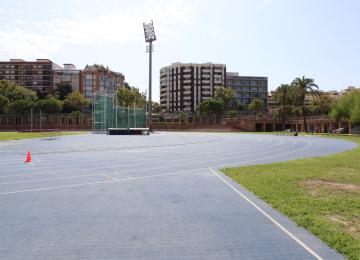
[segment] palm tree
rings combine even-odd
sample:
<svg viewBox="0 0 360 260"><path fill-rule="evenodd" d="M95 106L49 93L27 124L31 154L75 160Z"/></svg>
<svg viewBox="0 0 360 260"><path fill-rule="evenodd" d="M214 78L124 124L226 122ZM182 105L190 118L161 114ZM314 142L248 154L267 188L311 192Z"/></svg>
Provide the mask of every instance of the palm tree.
<svg viewBox="0 0 360 260"><path fill-rule="evenodd" d="M295 94L299 100L300 102L301 109L303 118L305 131L308 132L306 119L306 115L305 106L304 104L306 95L318 95L318 91L319 87L315 84L313 79L307 78L306 79L304 75L302 78L296 78L291 84L294 88Z"/></svg>
<svg viewBox="0 0 360 260"><path fill-rule="evenodd" d="M285 131L285 119L287 106L287 102L289 98L291 91L291 86L287 84L282 84L276 89L274 97L278 104L282 106L282 130Z"/></svg>

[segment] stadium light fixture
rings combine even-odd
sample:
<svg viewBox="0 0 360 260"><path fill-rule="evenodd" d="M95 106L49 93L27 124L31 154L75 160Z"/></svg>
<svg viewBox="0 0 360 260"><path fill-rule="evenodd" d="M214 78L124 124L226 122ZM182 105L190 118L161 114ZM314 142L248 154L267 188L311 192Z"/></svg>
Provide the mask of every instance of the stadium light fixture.
<svg viewBox="0 0 360 260"><path fill-rule="evenodd" d="M146 47L146 52L150 53L149 54L149 95L148 114L148 122L151 123L152 119L152 57L153 47L152 42L156 40L156 37L153 22L152 20L150 23L143 23L145 42L150 44Z"/></svg>
<svg viewBox="0 0 360 260"><path fill-rule="evenodd" d="M150 23L145 23L144 21L143 25L145 37L145 42L151 42L156 40L156 38L153 22L152 20Z"/></svg>

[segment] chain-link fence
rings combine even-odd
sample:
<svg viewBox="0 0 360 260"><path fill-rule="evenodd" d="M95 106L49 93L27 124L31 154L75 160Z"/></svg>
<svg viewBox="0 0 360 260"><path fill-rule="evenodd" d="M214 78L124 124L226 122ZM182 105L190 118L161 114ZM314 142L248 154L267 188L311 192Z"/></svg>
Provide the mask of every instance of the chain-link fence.
<svg viewBox="0 0 360 260"><path fill-rule="evenodd" d="M146 128L146 113L145 108L143 109L138 108L134 107L122 107L117 105L116 94L95 93L93 97L92 110L92 129L94 133L104 133L110 128Z"/></svg>

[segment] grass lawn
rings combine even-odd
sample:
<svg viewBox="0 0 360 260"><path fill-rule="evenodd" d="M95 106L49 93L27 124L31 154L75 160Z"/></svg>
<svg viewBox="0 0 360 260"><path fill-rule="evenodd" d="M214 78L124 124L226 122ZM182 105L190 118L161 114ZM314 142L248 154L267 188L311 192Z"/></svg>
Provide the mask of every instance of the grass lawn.
<svg viewBox="0 0 360 260"><path fill-rule="evenodd" d="M0 132L0 141L13 140L28 139L35 138L39 138L41 137L41 133L37 132ZM84 133L86 132L63 132L60 134L65 135L71 135Z"/></svg>
<svg viewBox="0 0 360 260"><path fill-rule="evenodd" d="M221 169L223 172L272 206L294 221L299 225L305 228L349 259L360 259L360 146L354 149L343 153L329 156L254 166ZM356 142L360 145L360 137L343 137L339 138Z"/></svg>

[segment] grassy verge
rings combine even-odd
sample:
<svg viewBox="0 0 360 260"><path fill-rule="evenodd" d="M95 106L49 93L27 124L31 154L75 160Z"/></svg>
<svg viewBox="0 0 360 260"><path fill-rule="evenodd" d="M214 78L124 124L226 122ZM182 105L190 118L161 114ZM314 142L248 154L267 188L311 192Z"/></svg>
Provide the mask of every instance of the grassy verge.
<svg viewBox="0 0 360 260"><path fill-rule="evenodd" d="M37 132L0 132L0 141L15 140L26 139L39 138L41 137L41 133ZM86 132L63 132L61 133L64 137L64 135L72 135L84 133Z"/></svg>
<svg viewBox="0 0 360 260"><path fill-rule="evenodd" d="M343 153L329 156L262 165L221 169L224 173L284 214L301 226L305 228L349 259L360 259L360 146L354 149ZM342 139L354 141L360 145L360 137L337 137Z"/></svg>

